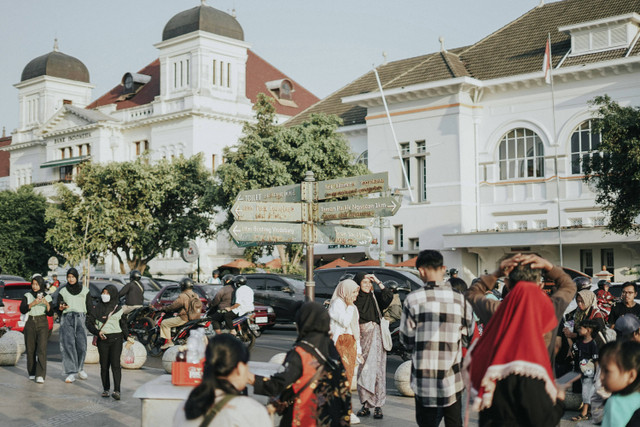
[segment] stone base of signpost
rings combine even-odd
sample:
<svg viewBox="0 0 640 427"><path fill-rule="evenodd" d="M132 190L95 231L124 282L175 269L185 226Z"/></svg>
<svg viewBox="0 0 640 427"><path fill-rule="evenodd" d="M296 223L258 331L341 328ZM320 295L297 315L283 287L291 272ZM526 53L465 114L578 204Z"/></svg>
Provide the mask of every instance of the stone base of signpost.
<svg viewBox="0 0 640 427"><path fill-rule="evenodd" d="M87 350L85 358L85 364L99 364L99 355L97 347L92 344L93 340L93 335L87 335Z"/></svg>
<svg viewBox="0 0 640 427"><path fill-rule="evenodd" d="M415 394L411 388L410 384L411 368L411 361L405 361L398 367L394 375L395 386L400 393L404 396L413 397Z"/></svg>
<svg viewBox="0 0 640 427"><path fill-rule="evenodd" d="M9 331L0 338L0 366L15 366L18 362L22 354L25 350L24 337L22 333L15 331Z"/></svg>
<svg viewBox="0 0 640 427"><path fill-rule="evenodd" d="M172 371L172 362L176 361L176 358L180 347L176 345L167 349L163 355L162 360L162 366L169 375Z"/></svg>
<svg viewBox="0 0 640 427"><path fill-rule="evenodd" d="M139 369L143 366L147 359L147 351L144 345L137 341L135 341L132 346L133 351L134 355L134 363L125 363L125 355L128 350L126 348L128 344L124 344L122 353L121 358L121 364L122 368L129 369Z"/></svg>

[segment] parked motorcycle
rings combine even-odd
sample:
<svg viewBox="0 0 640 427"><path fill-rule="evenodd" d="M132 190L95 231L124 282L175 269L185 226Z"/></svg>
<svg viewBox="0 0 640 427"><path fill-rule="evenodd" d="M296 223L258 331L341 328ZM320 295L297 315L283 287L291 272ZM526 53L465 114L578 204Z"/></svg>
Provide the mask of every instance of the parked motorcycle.
<svg viewBox="0 0 640 427"><path fill-rule="evenodd" d="M209 329L212 321L206 317L188 321L184 324L177 327L173 328L171 334L172 340L175 345L181 345L185 344L192 329L202 328ZM160 328L162 321L166 318L166 313L162 312L157 319L156 325L152 329L149 335L148 342L146 346L149 355L154 356L158 356L163 353L162 347L164 344L164 340L160 335Z"/></svg>
<svg viewBox="0 0 640 427"><path fill-rule="evenodd" d="M392 349L387 353L390 354L399 355L403 361L411 360L411 354L404 346L400 341L400 322L398 321L390 324L390 328L392 340Z"/></svg>
<svg viewBox="0 0 640 427"><path fill-rule="evenodd" d="M149 343L149 339L154 327L157 325L154 319L153 321L154 314L153 309L148 306L143 306L132 311L128 314L127 321L130 334L136 336L138 341L145 346Z"/></svg>

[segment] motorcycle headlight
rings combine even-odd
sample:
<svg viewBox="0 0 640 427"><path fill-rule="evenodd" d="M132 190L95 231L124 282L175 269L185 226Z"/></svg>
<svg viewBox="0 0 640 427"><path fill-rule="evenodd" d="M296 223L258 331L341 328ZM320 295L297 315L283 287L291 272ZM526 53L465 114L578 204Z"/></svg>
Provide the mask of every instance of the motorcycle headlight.
<svg viewBox="0 0 640 427"><path fill-rule="evenodd" d="M268 308L267 306L267 313L274 313L274 309L273 308L269 306Z"/></svg>

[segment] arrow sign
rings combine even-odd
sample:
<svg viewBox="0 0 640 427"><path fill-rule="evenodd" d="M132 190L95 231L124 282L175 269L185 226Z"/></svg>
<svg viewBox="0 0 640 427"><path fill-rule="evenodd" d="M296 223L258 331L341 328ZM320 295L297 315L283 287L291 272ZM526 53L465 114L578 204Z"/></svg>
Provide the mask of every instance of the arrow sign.
<svg viewBox="0 0 640 427"><path fill-rule="evenodd" d="M289 185L262 189L240 191L235 201L262 202L301 202L301 187L298 183L297 184Z"/></svg>
<svg viewBox="0 0 640 427"><path fill-rule="evenodd" d="M303 222L302 211L302 203L296 203L260 202L255 202L237 201L233 206L231 210L236 220L241 221L298 222Z"/></svg>
<svg viewBox="0 0 640 427"><path fill-rule="evenodd" d="M302 234L302 224L288 223L284 222L272 223L266 223L250 221L242 222L235 221L229 230L231 235L240 246L263 245L281 243L303 243Z"/></svg>
<svg viewBox="0 0 640 427"><path fill-rule="evenodd" d="M380 198L352 199L344 201L319 203L317 210L317 220L322 221L357 218L364 218L392 216L398 211L401 205L394 197L382 197Z"/></svg>
<svg viewBox="0 0 640 427"><path fill-rule="evenodd" d="M315 242L322 244L330 244L351 245L356 246L363 245L369 245L373 237L368 229L352 228L334 225L320 225L315 227Z"/></svg>
<svg viewBox="0 0 640 427"><path fill-rule="evenodd" d="M331 180L321 181L317 183L317 200L323 200L331 198L338 198L372 193L377 192L383 192L388 191L388 172L383 172L374 174L352 177L340 178Z"/></svg>

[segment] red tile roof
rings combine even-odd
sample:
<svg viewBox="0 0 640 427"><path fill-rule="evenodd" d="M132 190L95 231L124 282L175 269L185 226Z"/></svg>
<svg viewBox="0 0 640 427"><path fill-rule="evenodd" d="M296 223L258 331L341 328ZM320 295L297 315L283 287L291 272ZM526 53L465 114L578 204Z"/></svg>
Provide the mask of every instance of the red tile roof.
<svg viewBox="0 0 640 427"><path fill-rule="evenodd" d="M10 152L0 151L0 177L6 177L10 175ZM0 138L0 147L10 145L12 138L10 135L9 137L4 137Z"/></svg>
<svg viewBox="0 0 640 427"><path fill-rule="evenodd" d="M246 96L255 104L259 93L264 93L269 96L273 97L265 85L266 82L283 79L289 79L293 86L292 99L298 107L283 105L277 102L274 103L278 114L294 116L319 101L317 97L249 49L247 63L246 88ZM115 103L118 110L140 106L150 103L160 94L160 63L157 59L142 69L137 73L151 76L151 81L142 87L134 96L127 100L115 102L123 93L123 86L119 84L102 96L90 104L86 108L91 109Z"/></svg>

